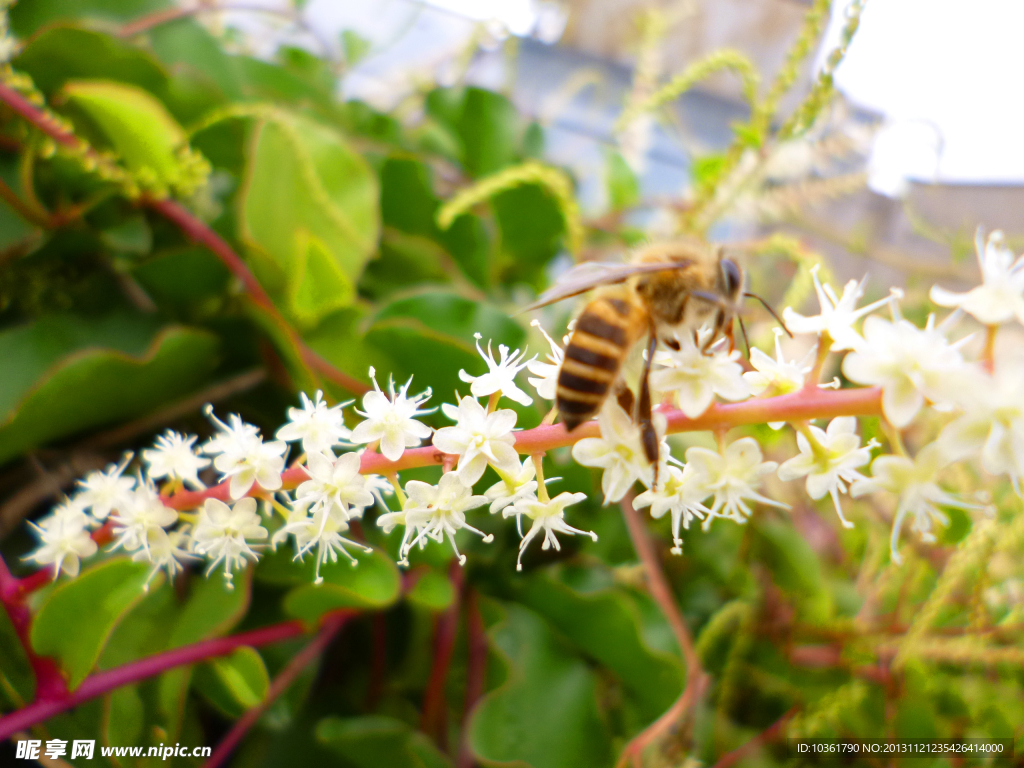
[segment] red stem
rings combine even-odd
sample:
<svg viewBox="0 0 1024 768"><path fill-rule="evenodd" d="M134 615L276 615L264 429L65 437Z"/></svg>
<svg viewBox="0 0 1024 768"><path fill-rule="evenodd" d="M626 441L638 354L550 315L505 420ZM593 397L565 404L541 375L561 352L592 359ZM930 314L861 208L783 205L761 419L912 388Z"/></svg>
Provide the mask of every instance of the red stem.
<svg viewBox="0 0 1024 768"><path fill-rule="evenodd" d="M771 743L779 737L788 723L799 711L799 707L794 707L786 713L772 725L736 749L725 754L716 762L713 768L730 768L745 758L764 744Z"/></svg>
<svg viewBox="0 0 1024 768"><path fill-rule="evenodd" d="M13 734L119 687L151 677L172 668L227 654L242 646L259 646L301 635L306 630L300 621L287 621L281 623L222 638L216 638L170 650L112 669L95 673L86 678L77 689L55 698L43 699L39 698L30 705L0 718L0 742Z"/></svg>
<svg viewBox="0 0 1024 768"><path fill-rule="evenodd" d="M469 589L466 600L466 613L468 648L466 690L461 732L461 742L456 764L457 768L472 768L474 761L469 742L468 729L470 717L475 706L484 693L486 678L486 668L488 649L484 624L479 610L477 590Z"/></svg>
<svg viewBox="0 0 1024 768"><path fill-rule="evenodd" d="M228 758L250 729L259 719L269 707L294 681L299 674L322 653L346 623L356 613L349 611L341 611L327 618L317 636L305 647L290 660L271 684L263 701L250 709L236 722L222 740L218 743L211 756L205 764L203 768L217 768Z"/></svg>
<svg viewBox="0 0 1024 768"><path fill-rule="evenodd" d="M421 715L421 731L435 738L442 749L446 749L445 709L444 704L444 686L455 644L459 620L463 571L462 567L457 561L453 561L449 570L449 578L454 588L454 601L447 611L439 618L436 624L434 643L434 658L426 690L424 694Z"/></svg>
<svg viewBox="0 0 1024 768"><path fill-rule="evenodd" d="M384 613L377 613L372 616L371 625L372 637L370 675L367 689L366 706L367 710L372 711L376 708L384 689L384 685L387 668L387 621ZM408 591L404 587L402 591Z"/></svg>

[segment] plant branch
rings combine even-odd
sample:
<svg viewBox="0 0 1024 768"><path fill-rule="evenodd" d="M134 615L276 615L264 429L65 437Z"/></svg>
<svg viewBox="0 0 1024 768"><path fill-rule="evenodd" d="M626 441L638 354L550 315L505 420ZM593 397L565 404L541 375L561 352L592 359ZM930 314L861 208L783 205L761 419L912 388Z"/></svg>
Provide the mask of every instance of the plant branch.
<svg viewBox="0 0 1024 768"><path fill-rule="evenodd" d="M784 714L780 719L763 731L739 747L725 754L714 764L713 768L729 768L743 760L763 745L770 743L779 738L788 723L799 712L799 707L794 707Z"/></svg>
<svg viewBox="0 0 1024 768"><path fill-rule="evenodd" d="M175 667L225 655L242 646L259 646L302 635L305 630L301 622L292 620L226 637L207 640L173 649L108 670L98 672L88 677L74 691L50 698L40 698L41 691L37 692L37 698L32 704L0 718L0 741L7 739L15 732L25 729L119 687L143 680Z"/></svg>
<svg viewBox="0 0 1024 768"><path fill-rule="evenodd" d="M251 728L281 694L285 692L303 670L310 664L317 659L347 622L354 614L345 610L327 617L316 637L289 661L271 684L263 701L246 711L217 745L209 759L204 763L204 768L217 768L224 763Z"/></svg>
<svg viewBox="0 0 1024 768"><path fill-rule="evenodd" d="M628 743L621 754L617 766L623 766L631 759L638 763L645 748L659 738L681 719L700 698L708 681L695 648L692 638L664 572L659 557L640 514L632 504L633 496L630 492L621 503L621 509L635 550L643 565L649 591L668 622L680 648L687 668L687 678L684 690L672 707Z"/></svg>
<svg viewBox="0 0 1024 768"><path fill-rule="evenodd" d="M468 735L468 725L473 708L482 696L485 688L488 647L484 624L479 608L479 595L475 589L469 588L466 599L466 616L468 644L468 653L465 697L461 730L461 741L456 764L456 768L473 768L474 761Z"/></svg>
<svg viewBox="0 0 1024 768"><path fill-rule="evenodd" d="M463 569L457 560L452 562L449 571L449 578L454 588L454 599L452 604L444 614L437 620L434 639L434 655L427 687L424 693L420 724L421 730L436 740L445 749L444 706L444 687L454 648L460 615Z"/></svg>

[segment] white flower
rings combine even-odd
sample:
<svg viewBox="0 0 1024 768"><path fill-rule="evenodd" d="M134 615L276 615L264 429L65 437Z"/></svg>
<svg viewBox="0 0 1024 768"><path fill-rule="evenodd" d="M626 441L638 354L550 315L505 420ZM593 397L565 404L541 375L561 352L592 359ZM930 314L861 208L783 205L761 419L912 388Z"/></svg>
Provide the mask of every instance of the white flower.
<svg viewBox="0 0 1024 768"><path fill-rule="evenodd" d="M370 368L370 376L373 381L375 389L363 396L363 411L355 411L366 419L354 428L350 440L362 444L380 441L379 452L391 461L397 461L407 447L418 446L423 439L430 436L432 429L414 418L431 413L437 409L419 410L419 406L432 396L430 388L410 399L407 394L412 381L412 376L396 395L393 380L389 380L390 398L381 391L376 381L374 368Z"/></svg>
<svg viewBox="0 0 1024 768"><path fill-rule="evenodd" d="M355 401L349 401L330 407L323 401L323 392L318 389L312 402L304 392L300 393L302 408L288 408L289 422L277 430L276 438L290 443L301 439L303 453L325 452L347 440L351 435L351 431L345 426L342 409Z"/></svg>
<svg viewBox="0 0 1024 768"><path fill-rule="evenodd" d="M616 403L608 401L599 414L598 421L602 438L583 438L572 447L572 456L579 463L586 466L603 468L602 485L605 505L621 500L637 479L649 486L652 482L653 472L642 447L639 429L621 407ZM655 413L655 425L660 435L664 430L664 417ZM661 454L666 456L668 452L662 443Z"/></svg>
<svg viewBox="0 0 1024 768"><path fill-rule="evenodd" d="M459 529L466 529L482 537L484 542L492 541L493 537L467 524L465 512L487 504L487 497L472 494L471 489L463 483L456 472L448 472L442 476L437 486L418 481L410 481L405 488L408 495L405 523L407 529L411 527L417 531L416 538L406 544L400 554L402 564L408 564L407 555L411 548L428 537L440 543L447 536L461 565L467 560L457 549L454 536Z"/></svg>
<svg viewBox="0 0 1024 768"><path fill-rule="evenodd" d="M310 479L300 484L296 491L296 503L310 508L314 515L322 509L332 510L337 509L345 521L362 514L364 508L374 503L374 496L366 487L366 481L359 471L361 463L359 453L349 452L335 460L333 456L320 453L308 454L305 470Z"/></svg>
<svg viewBox="0 0 1024 768"><path fill-rule="evenodd" d="M1019 322L1024 323L1024 256L1015 260L1012 252L1005 247L1002 232L994 231L983 245L980 228L976 237L977 256L982 276L982 284L965 293L953 293L936 285L931 289L930 298L938 305L946 307L959 307L973 316L980 322L987 325L1003 323L1016 317Z"/></svg>
<svg viewBox="0 0 1024 768"><path fill-rule="evenodd" d="M486 490L484 494L490 502L489 512L493 515L516 503L519 499L530 498L535 498L538 486L536 479L536 470L532 457L526 457L518 474L508 476ZM547 483L558 478L551 478L546 480Z"/></svg>
<svg viewBox="0 0 1024 768"><path fill-rule="evenodd" d="M851 483L867 479L855 469L866 464L871 460L871 448L878 446L873 439L864 447L860 447L860 437L856 434L856 417L839 417L832 420L824 431L814 426L807 427L818 444L814 447L803 433L797 433L797 441L800 453L782 464L778 471L779 478L786 481L806 476L806 489L810 497L815 500L823 498L826 493L830 494L842 524L846 528L852 528L853 524L844 517L840 503L839 494L847 491L846 483Z"/></svg>
<svg viewBox="0 0 1024 768"><path fill-rule="evenodd" d="M531 541L543 531L544 539L541 549L547 551L552 545L556 551L560 551L560 544L555 536L556 532L573 535L577 534L588 535L596 542L597 534L591 531L585 531L571 527L564 520L564 508L587 498L587 494L564 492L546 502L533 498L522 498L516 501L514 508L505 510L504 517L516 515L518 519L525 515L533 520L533 524L522 539L517 558L517 572L522 570L521 559L524 552Z"/></svg>
<svg viewBox="0 0 1024 768"><path fill-rule="evenodd" d="M73 499L65 498L63 502L52 509L48 515L38 521L38 525L45 528L54 525L68 523L81 524L88 528L95 527L100 523L86 513L85 508L77 498Z"/></svg>
<svg viewBox="0 0 1024 768"><path fill-rule="evenodd" d="M711 404L716 394L728 400L735 401L749 397L751 391L743 378L743 368L737 361L740 356L739 351L726 352L723 346L717 346L709 355L699 349L691 336L685 335L681 339L677 337L680 346L678 350L667 349L656 356L656 361L667 367L651 372L651 385L657 392L674 394L677 405L688 418L695 418L704 413Z"/></svg>
<svg viewBox="0 0 1024 768"><path fill-rule="evenodd" d="M521 362L525 356L525 351L515 350L512 354L506 345L499 345L500 361L494 361L490 340L485 354L480 346L481 333L473 334L477 340L476 348L488 367L488 372L475 378L462 369L459 374L461 380L471 384L470 392L475 397L483 397L499 393L525 406L532 405L533 399L517 386L514 380L516 375L531 362Z"/></svg>
<svg viewBox="0 0 1024 768"><path fill-rule="evenodd" d="M556 399L557 382L558 376L564 357L564 352L542 327L539 320L534 319L530 324L538 328L550 345L551 351L547 356L549 362L545 363L534 359L527 363L528 370L538 378L528 377L528 381L536 390L538 395L543 399L552 400ZM567 343L567 336L562 343Z"/></svg>
<svg viewBox="0 0 1024 768"><path fill-rule="evenodd" d="M95 541L89 536L88 520L84 514L58 514L42 520L37 524L29 522L29 526L36 532L40 543L40 547L25 559L33 561L40 566L53 565L55 580L62 570L72 577L78 576L80 568L80 560L96 553L98 547Z"/></svg>
<svg viewBox="0 0 1024 768"><path fill-rule="evenodd" d="M411 543L419 531L415 526L409 523L408 509L403 509L398 511L391 511L377 517L377 524L385 534L389 534L398 526L403 526L404 530L403 537L398 547L399 556L398 565L409 566L407 556L412 547ZM427 540L418 537L416 541L422 550L426 545Z"/></svg>
<svg viewBox="0 0 1024 768"><path fill-rule="evenodd" d="M123 477L123 472L134 454L127 453L118 465L111 464L102 472L96 471L90 472L83 480L77 481L80 489L74 496L74 501L84 509L89 509L94 518L101 521L106 519L112 510L117 508L128 500L137 480L133 476Z"/></svg>
<svg viewBox="0 0 1024 768"><path fill-rule="evenodd" d="M182 570L181 561L186 558L197 559L188 551L191 544L189 537L185 529L179 529L168 531L158 527L151 527L146 532L146 544L132 554L132 560L136 562L146 561L152 563L153 567L148 575L143 587L145 591L149 590L149 584L162 567L167 571L168 579L172 579L178 571Z"/></svg>
<svg viewBox="0 0 1024 768"><path fill-rule="evenodd" d="M178 521L179 516L177 511L164 505L160 496L149 479L139 484L126 503L121 504L111 518L113 522L113 534L118 537L112 549L123 548L127 551L131 552L148 546L150 530L165 529Z"/></svg>
<svg viewBox="0 0 1024 768"><path fill-rule="evenodd" d="M879 490L884 490L899 496L891 537L891 555L893 562L899 564L903 561L897 549L901 529L908 514L913 516L913 529L920 533L923 541L932 542L936 539L931 531L933 523L948 525L948 517L938 509L938 505L964 509L979 509L977 505L969 504L942 490L937 483L937 475L947 462L936 443L931 443L920 450L913 460L904 456L886 455L877 457L871 465L872 477L852 483L850 494L855 498Z"/></svg>
<svg viewBox="0 0 1024 768"><path fill-rule="evenodd" d="M1021 478L1024 474L1024 362L999 360L992 375L975 368L970 386L964 386L964 396L959 401L965 412L944 428L939 437L938 444L949 459L954 460L980 452L983 469L994 475L1007 474L1019 495Z"/></svg>
<svg viewBox="0 0 1024 768"><path fill-rule="evenodd" d="M687 466L692 466L697 476L693 481L695 487L694 495L714 495L714 500L703 526L706 530L714 517L723 517L731 519L738 523L744 523L753 514L746 500L786 509L788 505L774 501L758 493L753 489L759 484L763 475L773 472L778 466L776 462L762 462L762 453L754 437L744 437L730 444L723 455L701 447L691 447L686 452Z"/></svg>
<svg viewBox="0 0 1024 768"><path fill-rule="evenodd" d="M460 400L457 408L448 404L443 404L442 409L447 416L457 422L456 426L439 429L434 436L433 444L439 451L459 456L457 471L461 482L470 487L479 480L489 463L502 475L516 475L521 469L519 456L513 447L515 440L512 434L517 418L515 411L503 409L488 413L473 397L465 397Z"/></svg>
<svg viewBox="0 0 1024 768"><path fill-rule="evenodd" d="M844 288L842 297L838 299L830 285L821 283L818 276L818 264L811 269L815 289L821 310L819 315L808 317L802 316L789 307L785 308L782 318L792 333L827 334L832 341L831 350L836 351L855 349L861 340L859 336L852 326L861 317L901 296L902 292L897 289L891 289L890 296L859 309L855 308L857 303L863 295L866 278L859 283L854 280L849 281Z"/></svg>
<svg viewBox="0 0 1024 768"><path fill-rule="evenodd" d="M946 401L964 375L965 366L958 348L966 339L950 345L943 331L949 320L936 329L932 314L923 330L901 317L894 322L875 316L869 317L864 324L864 340L858 344L857 350L846 356L842 367L845 375L857 383L882 386L882 411L890 423L899 428L909 424L926 400L937 404Z"/></svg>
<svg viewBox="0 0 1024 768"><path fill-rule="evenodd" d="M200 511L197 525L193 535L195 552L211 560L207 574L211 573L222 560L225 565L224 573L228 588L232 588L232 571L237 567L243 567L247 560L257 561L258 557L247 541L267 539L268 532L260 523L256 500L252 498L243 498L230 507L217 499L207 499Z"/></svg>
<svg viewBox="0 0 1024 768"><path fill-rule="evenodd" d="M210 465L210 460L199 456L193 446L198 437L188 436L169 430L165 434L158 437L154 448L142 450L142 459L147 465L147 475L153 479L167 478L170 480L185 483L194 489L202 489L206 486L198 479L198 471Z"/></svg>
<svg viewBox="0 0 1024 768"><path fill-rule="evenodd" d="M288 445L283 441L263 442L256 427L246 424L235 414L229 415L230 426L217 419L213 414L212 407L207 406L207 416L218 426L220 433L204 445L204 452L211 455L218 454L214 460L214 466L226 479L230 479L229 492L232 499L242 498L256 482L263 490L276 491L282 487L281 473L284 467Z"/></svg>
<svg viewBox="0 0 1024 768"><path fill-rule="evenodd" d="M815 353L814 349L809 350L804 359L798 362L785 360L781 346L782 328L775 328L775 340L776 358L773 359L756 347L750 350L750 363L755 370L743 373L743 377L754 396L774 396L793 393L800 390L804 385L806 376L812 369L811 361ZM777 430L783 426L786 422L769 422L770 427Z"/></svg>
<svg viewBox="0 0 1024 768"><path fill-rule="evenodd" d="M701 502L708 494L699 481L698 475L689 464L681 469L677 466L666 466L667 478L661 489L649 490L637 495L633 502L634 508L650 507L651 516L658 520L667 512L671 512L671 523L673 539L672 554L682 554L682 541L679 533L680 523L687 529L694 518L703 520L705 514L709 511Z"/></svg>
<svg viewBox="0 0 1024 768"><path fill-rule="evenodd" d="M274 545L291 535L295 537L296 554L295 559L301 560L306 553L317 547L315 566L315 583L319 584L323 582L320 572L321 565L328 561L337 562L339 552L350 560L352 567L359 563L345 548L346 544L362 550L366 553L372 553L372 549L342 536L349 529L348 518L340 506L335 505L330 507L320 507L310 516L306 507L296 507L289 516L286 525L274 534L272 541Z"/></svg>

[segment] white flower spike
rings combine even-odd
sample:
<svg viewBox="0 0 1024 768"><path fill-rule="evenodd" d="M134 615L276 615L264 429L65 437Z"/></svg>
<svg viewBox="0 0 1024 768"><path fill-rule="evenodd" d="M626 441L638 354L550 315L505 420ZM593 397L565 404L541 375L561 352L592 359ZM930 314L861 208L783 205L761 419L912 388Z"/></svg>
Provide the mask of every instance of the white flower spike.
<svg viewBox="0 0 1024 768"><path fill-rule="evenodd" d="M305 470L310 479L300 484L296 491L296 503L311 510L314 515L322 510L337 511L345 522L361 515L364 509L374 503L374 495L366 488L366 480L360 473L360 455L352 451L335 460L333 456L320 453L308 454ZM323 517L324 524L328 518Z"/></svg>
<svg viewBox="0 0 1024 768"><path fill-rule="evenodd" d="M583 438L572 447L572 457L582 465L603 468L602 483L605 505L621 500L638 479L648 486L652 483L653 472L644 452L638 427L618 404L608 400L598 416L601 438ZM659 435L664 433L665 424L663 415L655 413L655 426ZM662 443L662 454L668 456L667 448Z"/></svg>
<svg viewBox="0 0 1024 768"><path fill-rule="evenodd" d="M211 464L210 460L198 455L198 450L192 446L198 438L193 435L186 436L168 429L165 434L158 437L154 448L142 450L141 458L147 466L147 475L154 480L165 478L171 481L186 484L195 491L207 487L198 479L198 472Z"/></svg>
<svg viewBox="0 0 1024 768"><path fill-rule="evenodd" d="M288 447L285 441L273 441L265 444L257 428L243 422L237 414L230 414L228 425L220 421L213 413L212 406L207 406L206 414L217 426L221 432L205 444L204 452L211 455L217 454L213 465L228 480L231 499L238 499L246 495L255 483L267 491L276 491L282 487L281 474L283 470Z"/></svg>
<svg viewBox="0 0 1024 768"><path fill-rule="evenodd" d="M132 493L129 502L121 505L111 517L113 524L113 533L117 538L112 549L123 548L127 553L148 547L151 532L158 529L163 530L175 524L179 518L178 512L164 505L160 496L152 482L146 478Z"/></svg>
<svg viewBox="0 0 1024 768"><path fill-rule="evenodd" d="M351 435L351 431L345 426L342 409L355 401L348 401L329 407L323 399L323 392L318 389L312 402L304 392L300 393L302 408L288 408L288 423L277 430L276 437L280 440L290 442L301 441L303 452L308 454L316 452L326 452L346 442Z"/></svg>
<svg viewBox="0 0 1024 768"><path fill-rule="evenodd" d="M547 333L541 325L539 319L531 321L531 326L536 327L549 343L551 351L547 356L548 362L544 362L533 359L527 363L527 369L537 377L528 377L528 381L536 390L539 397L548 400L554 400L556 396L558 375L564 358L564 350ZM568 336L562 342L567 343Z"/></svg>
<svg viewBox="0 0 1024 768"><path fill-rule="evenodd" d="M914 460L903 456L888 455L876 457L871 466L872 477L852 483L850 494L855 498L880 490L896 494L899 498L891 535L891 557L894 563L901 564L902 558L898 551L898 543L902 527L908 514L913 516L913 529L919 533L924 542L936 541L932 530L933 524L948 525L948 518L937 506L941 505L965 510L980 509L979 505L964 502L951 494L942 490L937 481L937 475L947 463L936 443L931 443L920 450Z"/></svg>
<svg viewBox="0 0 1024 768"><path fill-rule="evenodd" d="M62 571L72 577L78 576L81 559L89 557L97 552L98 546L89 534L88 521L84 514L76 515L64 514L40 521L38 525L29 521L29 525L38 536L40 547L25 559L43 567L53 565L55 580Z"/></svg>
<svg viewBox="0 0 1024 768"><path fill-rule="evenodd" d="M806 489L811 499L818 500L830 494L843 527L852 529L854 525L843 516L839 495L847 491L847 484L867 479L856 469L871 461L871 449L879 444L872 439L866 446L860 447L860 437L856 434L856 417L838 417L831 421L825 431L812 425L807 428L818 445L813 445L803 433L797 433L797 441L800 453L782 464L777 471L780 480L787 481L807 476Z"/></svg>
<svg viewBox="0 0 1024 768"><path fill-rule="evenodd" d="M688 334L677 338L680 346L678 350L666 350L657 354L655 361L666 367L651 372L651 388L662 393L672 393L678 406L688 418L697 418L706 411L713 401L716 394L727 400L734 401L743 400L750 396L750 389L743 377L743 368L737 361L741 355L738 349L728 353L723 345L716 345L711 354L703 353Z"/></svg>
<svg viewBox="0 0 1024 768"><path fill-rule="evenodd" d="M260 523L256 499L244 497L230 506L216 499L207 499L202 507L197 525L193 535L195 552L208 558L210 562L207 575L215 569L220 562L224 561L224 575L229 589L233 588L233 571L237 568L244 567L247 561L256 561L259 557L249 544L250 540L262 540L267 538L268 532Z"/></svg>
<svg viewBox="0 0 1024 768"><path fill-rule="evenodd" d="M322 584L323 578L320 574L320 567L328 561L337 562L339 553L348 559L354 568L359 562L346 550L346 544L369 554L373 552L371 548L341 536L349 530L348 517L339 505L329 507L320 507L311 516L305 507L296 507L289 516L286 525L274 534L272 541L274 546L289 536L294 536L296 549L295 559L302 560L304 555L316 547L314 584Z"/></svg>
<svg viewBox="0 0 1024 768"><path fill-rule="evenodd" d="M950 345L943 331L949 320L936 329L932 314L923 330L901 317L891 321L874 315L864 322L864 338L855 351L845 357L842 368L845 375L857 383L882 386L882 411L890 423L901 429L910 423L927 400L936 403L946 402L954 396L967 370L958 347L968 339Z"/></svg>
<svg viewBox="0 0 1024 768"><path fill-rule="evenodd" d="M111 464L103 472L97 471L90 472L83 480L78 481L79 490L74 497L74 501L84 509L90 510L93 517L100 521L106 520L112 510L116 509L130 499L130 495L136 484L136 478L121 475L133 457L133 453L127 453L117 465Z"/></svg>
<svg viewBox="0 0 1024 768"><path fill-rule="evenodd" d="M191 544L186 527L168 531L161 528L151 528L146 531L147 541L145 545L133 553L132 560L136 562L150 562L153 566L143 586L144 591L148 591L152 580L161 569L166 570L169 580L173 579L176 574L183 569L182 559L199 559L188 550Z"/></svg>
<svg viewBox="0 0 1024 768"><path fill-rule="evenodd" d="M787 307L783 313L783 320L792 333L827 334L832 341L831 350L836 351L849 350L857 347L862 340L853 327L857 319L903 296L899 289L891 289L890 296L858 309L856 305L864 293L865 278L859 282L852 280L845 285L841 299L837 296L829 284L822 285L818 276L819 265L815 265L811 271L814 284L821 311L819 315L806 317Z"/></svg>
<svg viewBox="0 0 1024 768"><path fill-rule="evenodd" d="M1015 260L1012 252L1005 246L1002 231L993 231L985 243L980 228L976 236L976 250L983 283L965 293L955 293L935 285L931 290L930 296L933 302L943 307L959 307L985 325L995 325L1015 319L1024 325L1024 256Z"/></svg>
<svg viewBox="0 0 1024 768"><path fill-rule="evenodd" d="M488 413L473 397L463 397L456 408L446 403L441 408L449 418L457 421L456 426L439 429L434 436L433 445L445 454L459 455L457 470L461 482L470 487L478 481L489 464L504 476L519 474L521 467L519 456L513 447L515 440L512 432L517 419L516 411L503 409Z"/></svg>
<svg viewBox="0 0 1024 768"><path fill-rule="evenodd" d="M756 492L754 488L760 484L762 476L775 471L778 466L776 462L763 462L761 449L753 437L744 437L730 444L722 454L700 447L691 447L686 452L687 466L692 466L697 476L694 480L694 496L715 496L703 525L705 531L715 517L723 517L744 524L753 512L746 502L751 501L788 510L788 505L770 499Z"/></svg>
<svg viewBox="0 0 1024 768"><path fill-rule="evenodd" d="M393 379L389 379L390 398L381 391L375 377L375 371L371 366L369 373L375 390L364 395L362 403L363 411L355 411L366 419L356 426L350 438L353 443L366 444L380 441L379 450L389 461L397 461L407 448L420 445L421 441L431 435L432 429L415 418L433 413L436 409L420 410L420 406L433 395L429 388L420 394L410 398L408 392L412 377L396 393Z"/></svg>
<svg viewBox="0 0 1024 768"><path fill-rule="evenodd" d="M485 397L498 393L526 407L532 404L533 399L515 384L515 376L536 358L523 362L526 352L517 350L511 353L507 345L499 344L500 361L495 361L489 340L486 354L480 347L481 334L475 333L476 348L488 367L488 373L475 377L470 375L464 370L459 371L460 380L471 384L470 391L474 397Z"/></svg>
<svg viewBox="0 0 1024 768"><path fill-rule="evenodd" d="M517 572L522 570L521 558L529 544L536 536L543 532L544 538L541 549L545 551L553 546L556 551L560 551L560 544L555 536L555 532L573 535L579 534L590 536L595 542L598 538L596 533L573 528L564 521L564 508L587 499L586 493L576 493L564 492L546 502L533 498L523 498L516 501L514 508L504 510L505 518L514 515L518 518L525 516L532 519L533 523L521 542L517 559Z"/></svg>
<svg viewBox="0 0 1024 768"><path fill-rule="evenodd" d="M447 537L461 566L465 564L466 556L459 553L455 541L455 533L462 528L478 535L487 543L493 541L493 535L485 534L467 523L464 512L488 504L486 496L472 495L472 489L463 483L456 472L446 472L437 486L418 481L409 481L405 489L408 494L405 525L418 531L416 538L407 543L401 557L406 565L408 551L418 543L428 537L439 543Z"/></svg>
<svg viewBox="0 0 1024 768"><path fill-rule="evenodd" d="M532 457L526 457L518 474L508 476L486 490L484 494L490 502L489 509L490 514L495 514L514 504L521 499L536 498L538 484L536 480L536 469ZM550 478L545 482L551 482L558 478Z"/></svg>
<svg viewBox="0 0 1024 768"><path fill-rule="evenodd" d="M679 531L681 523L683 528L688 529L693 518L702 520L709 511L701 502L709 495L699 481L698 475L690 464L683 467L669 465L665 470L666 478L663 487L657 490L649 490L637 495L633 501L634 508L650 507L651 516L658 520L670 511L673 541L672 554L682 555L682 542Z"/></svg>

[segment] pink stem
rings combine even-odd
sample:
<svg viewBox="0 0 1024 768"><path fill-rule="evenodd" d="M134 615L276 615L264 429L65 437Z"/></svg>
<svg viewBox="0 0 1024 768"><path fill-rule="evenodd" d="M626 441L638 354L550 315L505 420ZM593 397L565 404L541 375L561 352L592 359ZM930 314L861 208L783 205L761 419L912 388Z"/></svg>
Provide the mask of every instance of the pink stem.
<svg viewBox="0 0 1024 768"><path fill-rule="evenodd" d="M175 667L227 654L242 646L259 646L304 634L303 624L296 620L281 623L222 638L216 638L170 650L112 669L95 673L86 678L77 689L53 698L38 698L32 704L0 718L0 742L13 734L112 690L153 676Z"/></svg>
<svg viewBox="0 0 1024 768"><path fill-rule="evenodd" d="M339 611L326 619L319 633L312 641L290 660L271 684L263 701L245 712L217 745L212 754L205 764L203 768L216 768L225 762L250 729L259 719L269 707L292 683L299 674L322 653L345 624L356 613L349 611Z"/></svg>

